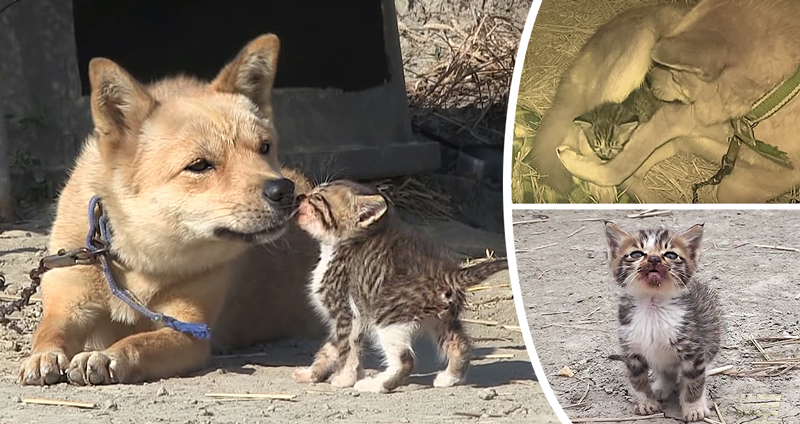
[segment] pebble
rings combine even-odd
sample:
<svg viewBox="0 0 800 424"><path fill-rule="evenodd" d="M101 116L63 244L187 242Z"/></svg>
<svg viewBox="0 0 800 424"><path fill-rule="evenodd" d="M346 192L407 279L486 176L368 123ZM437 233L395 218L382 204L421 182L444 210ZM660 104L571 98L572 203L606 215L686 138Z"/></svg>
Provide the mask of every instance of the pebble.
<svg viewBox="0 0 800 424"><path fill-rule="evenodd" d="M483 400L491 400L497 397L497 392L492 388L487 388L482 390L478 393L478 397Z"/></svg>
<svg viewBox="0 0 800 424"><path fill-rule="evenodd" d="M110 411L114 411L118 410L118 406L114 400L108 400L103 403L102 407L102 411L108 412Z"/></svg>
<svg viewBox="0 0 800 424"><path fill-rule="evenodd" d="M160 387L156 393L156 396L162 397L160 396L165 396L169 395L169 393L163 386L161 387Z"/></svg>
<svg viewBox="0 0 800 424"><path fill-rule="evenodd" d="M14 396L12 399L13 402L17 403L21 403L22 401L21 397L17 396Z"/></svg>
<svg viewBox="0 0 800 424"><path fill-rule="evenodd" d="M604 390L607 394L612 394L614 392L613 388L607 387L605 387Z"/></svg>

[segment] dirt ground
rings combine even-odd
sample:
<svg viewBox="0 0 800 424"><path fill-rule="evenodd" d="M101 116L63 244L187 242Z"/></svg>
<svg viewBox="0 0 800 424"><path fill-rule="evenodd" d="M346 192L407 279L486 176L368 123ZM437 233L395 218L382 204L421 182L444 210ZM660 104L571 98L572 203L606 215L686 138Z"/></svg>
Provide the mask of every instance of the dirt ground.
<svg viewBox="0 0 800 424"><path fill-rule="evenodd" d="M304 422L373 422L377 423L467 421L554 423L558 422L535 379L519 329L507 273L500 273L484 284L492 288L473 292L469 299L471 306L464 318L495 321L500 325L466 324L475 341L474 360L465 386L441 389L432 389L433 372L441 368L431 347L422 343L418 350L419 362L409 385L391 394L377 395L337 389L327 384L299 385L290 378L294 366L308 365L319 342L310 340L292 340L262 345L233 355L217 356L209 368L191 377L175 378L139 385L119 385L103 387L76 387L63 384L51 387L21 387L14 382L20 361L29 353L32 330L42 313L39 302L27 308L16 321L24 331L22 335L0 326L0 423L21 423L36 417L36 422L84 423L173 422L177 423ZM0 269L4 273L9 287L3 292L3 296L13 296L23 284L27 285L27 272L35 265L45 246L47 223L29 222L0 232ZM214 400L203 395L214 392L292 394L297 396L294 401L247 400ZM20 399L42 398L94 403L98 407L88 410L55 406L25 405ZM499 359L479 359L486 355L500 355ZM373 371L378 365L374 359L367 364Z"/></svg>
<svg viewBox="0 0 800 424"><path fill-rule="evenodd" d="M709 369L733 364L733 370L709 378L710 393L727 423L796 423L800 421L800 370L795 369L774 377L734 374L756 369L752 362L763 360L749 337L800 336L800 270L799 251L779 250L773 247L800 248L800 227L797 210L756 210L673 211L656 217L633 219L625 217L635 211L605 210L549 211L513 211L513 221L517 222L548 217L547 221L515 225L515 247L523 299L535 347L547 379L568 416L574 419L590 417L634 417L624 365L607 357L619 353L616 332L617 288L611 280L606 260L606 243L601 218L612 220L626 230L663 224L682 231L697 223L705 223L705 236L698 277L712 286L719 293L725 327L721 351ZM765 348L772 358L800 358L800 344ZM667 417L679 414L674 396L668 406ZM558 376L565 365L574 371L574 377ZM675 422L672 418L647 420L656 423Z"/></svg>

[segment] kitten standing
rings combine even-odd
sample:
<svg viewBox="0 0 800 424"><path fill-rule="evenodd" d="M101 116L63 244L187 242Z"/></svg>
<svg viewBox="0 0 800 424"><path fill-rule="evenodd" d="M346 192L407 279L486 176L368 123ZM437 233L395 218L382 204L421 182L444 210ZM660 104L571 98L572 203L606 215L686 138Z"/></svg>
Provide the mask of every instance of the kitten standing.
<svg viewBox="0 0 800 424"><path fill-rule="evenodd" d="M719 352L721 328L717 297L709 287L694 278L697 267L703 230L702 224L693 226L683 234L677 235L662 227L630 233L625 232L610 222L605 222L609 259L613 277L622 289L619 308L619 339L636 403L634 411L642 416L662 410L659 401L669 398L677 384L683 417L686 421L699 421L710 415L707 399L706 366ZM652 387L648 373L652 368L654 377Z"/></svg>
<svg viewBox="0 0 800 424"><path fill-rule="evenodd" d="M386 392L395 389L411 374L414 366L414 356L411 345L416 333L425 331L436 340L448 359L447 370L438 373L433 386L451 386L461 382L468 367L471 343L459 319L466 297L465 288L483 281L494 273L507 268L506 260L489 261L465 268L445 251L404 229L385 199L374 189L346 181L338 181L316 187L309 195L301 197L297 215L298 225L321 243L320 261L313 273L310 289L312 303L330 327L330 335L317 354L311 367L297 368L293 377L299 382L323 382L333 375L330 384L341 387L354 386L358 391ZM373 378L364 378L360 362L360 354L365 336L374 336L385 357L388 368Z"/></svg>

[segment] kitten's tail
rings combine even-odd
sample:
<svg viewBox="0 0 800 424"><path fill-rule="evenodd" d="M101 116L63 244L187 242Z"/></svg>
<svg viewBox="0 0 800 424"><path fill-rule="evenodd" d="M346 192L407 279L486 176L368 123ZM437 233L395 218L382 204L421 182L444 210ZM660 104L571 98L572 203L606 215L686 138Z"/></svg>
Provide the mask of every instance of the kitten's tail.
<svg viewBox="0 0 800 424"><path fill-rule="evenodd" d="M508 268L507 259L496 259L478 263L478 264L462 268L455 272L448 275L448 282L453 285L460 287L468 287L478 284L482 282L492 275L500 271Z"/></svg>

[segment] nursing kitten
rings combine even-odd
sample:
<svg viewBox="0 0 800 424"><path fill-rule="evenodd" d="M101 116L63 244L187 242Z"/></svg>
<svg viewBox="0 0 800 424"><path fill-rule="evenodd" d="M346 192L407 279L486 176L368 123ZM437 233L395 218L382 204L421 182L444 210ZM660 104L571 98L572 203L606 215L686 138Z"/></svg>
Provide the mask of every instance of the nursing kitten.
<svg viewBox="0 0 800 424"><path fill-rule="evenodd" d="M560 193L569 193L573 186L572 176L562 164L557 154L557 147L566 144L578 151L578 132L573 122L576 117L605 102L622 102L633 91L643 83L652 66L650 54L656 42L664 36L669 35L691 7L687 5L663 4L631 8L619 14L597 29L575 57L567 70L562 74L552 103L542 118L539 128L532 140L522 148L523 162L530 164L541 177L541 181ZM535 60L529 56L526 61Z"/></svg>
<svg viewBox="0 0 800 424"><path fill-rule="evenodd" d="M619 339L636 403L635 412L642 415L651 414L662 409L658 401L667 399L677 386L683 417L686 421L698 421L710 415L707 399L705 367L719 352L721 327L717 296L709 287L693 277L697 268L703 229L702 224L694 226L682 234L675 234L663 227L627 233L610 222L605 222L609 258L612 274L622 290L619 308ZM652 368L654 377L652 387L647 373Z"/></svg>
<svg viewBox="0 0 800 424"><path fill-rule="evenodd" d="M588 112L574 119L574 123L580 127L587 139L589 145L599 158L605 160L611 160L619 154L629 140L635 129L641 124L647 123L661 106L663 102L655 96L646 83L635 90L622 103L607 102L600 105Z"/></svg>
<svg viewBox="0 0 800 424"><path fill-rule="evenodd" d="M466 297L465 288L483 281L496 272L507 268L506 260L487 261L465 268L446 251L405 229L384 197L371 188L347 181L338 181L318 186L306 196L300 196L297 217L297 224L319 242L321 247L320 260L311 277L310 292L311 301L319 313L329 325L330 333L310 367L298 368L293 375L297 382L325 382L332 374L331 384L340 387L354 386L358 391L385 392L395 389L410 375L414 366L414 355L411 345L416 334L423 331L434 337L448 359L447 369L436 376L433 386L451 386L461 382L468 367L471 344L459 319ZM385 357L388 368L373 378L364 378L359 358L365 336L374 337Z"/></svg>

